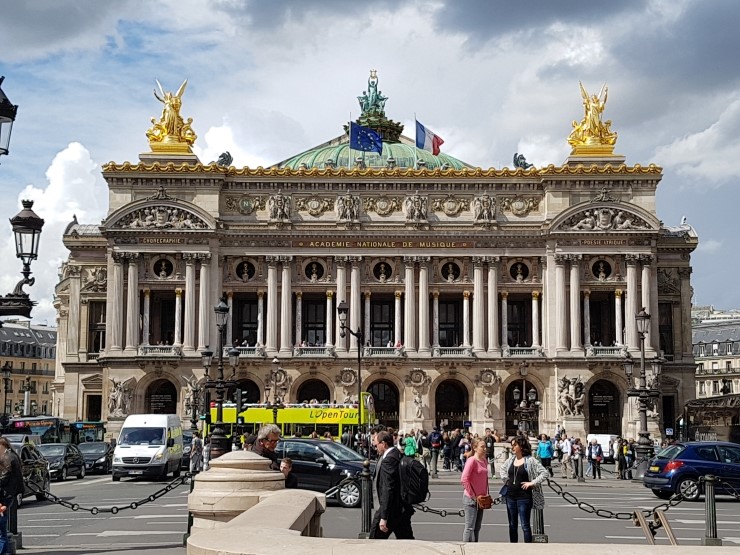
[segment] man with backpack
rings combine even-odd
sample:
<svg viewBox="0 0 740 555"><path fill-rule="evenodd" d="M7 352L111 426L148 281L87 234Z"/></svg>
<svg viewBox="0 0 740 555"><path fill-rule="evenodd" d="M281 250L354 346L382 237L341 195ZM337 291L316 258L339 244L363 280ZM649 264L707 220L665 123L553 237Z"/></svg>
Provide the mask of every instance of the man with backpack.
<svg viewBox="0 0 740 555"><path fill-rule="evenodd" d="M378 453L379 461L377 470L376 485L379 507L374 515L370 531L370 539L387 539L393 532L397 539L414 539L411 523L411 517L414 513L413 507L402 500L401 452L395 448L392 435L385 431L381 431L376 434L373 441ZM413 458L408 461L418 462Z"/></svg>
<svg viewBox="0 0 740 555"><path fill-rule="evenodd" d="M429 441L431 453L431 460L432 478L438 478L438 472L437 468L440 451L442 447L442 436L439 430L438 426L434 426L433 431L429 435Z"/></svg>

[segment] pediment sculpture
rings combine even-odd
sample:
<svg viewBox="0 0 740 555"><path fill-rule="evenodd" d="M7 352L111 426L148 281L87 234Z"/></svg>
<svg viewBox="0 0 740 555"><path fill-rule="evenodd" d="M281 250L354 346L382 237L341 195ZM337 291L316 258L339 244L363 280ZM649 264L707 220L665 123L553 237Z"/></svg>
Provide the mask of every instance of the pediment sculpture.
<svg viewBox="0 0 740 555"><path fill-rule="evenodd" d="M338 196L335 206L338 221L347 221L351 222L359 220L361 201L359 195L353 195L348 191L346 195L342 195Z"/></svg>
<svg viewBox="0 0 740 555"><path fill-rule="evenodd" d="M290 220L291 214L291 197L283 194L279 189L276 195L272 195L268 198L267 205L270 221L281 221Z"/></svg>
<svg viewBox="0 0 740 555"><path fill-rule="evenodd" d="M404 202L404 208L407 221L412 221L419 222L427 219L427 197L419 195L418 190L415 194L407 197Z"/></svg>
<svg viewBox="0 0 740 555"><path fill-rule="evenodd" d="M496 207L495 199L491 197L486 193L473 199L472 205L474 218L475 223L492 223L495 219L495 205Z"/></svg>
<svg viewBox="0 0 740 555"><path fill-rule="evenodd" d="M118 220L113 227L118 228L157 230L171 229L180 230L205 229L209 228L208 224L201 218L192 212L182 208L164 205L153 205L135 210Z"/></svg>
<svg viewBox="0 0 740 555"><path fill-rule="evenodd" d="M558 230L569 231L594 230L605 231L611 231L634 230L643 231L652 229L651 225L638 215L625 210L606 207L582 210L569 218L559 226Z"/></svg>

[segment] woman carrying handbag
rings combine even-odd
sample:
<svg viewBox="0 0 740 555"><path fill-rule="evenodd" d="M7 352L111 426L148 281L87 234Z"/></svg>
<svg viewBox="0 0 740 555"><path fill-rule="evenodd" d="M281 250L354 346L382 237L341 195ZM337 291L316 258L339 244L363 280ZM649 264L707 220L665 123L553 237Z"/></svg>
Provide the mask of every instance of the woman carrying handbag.
<svg viewBox="0 0 740 555"><path fill-rule="evenodd" d="M463 504L465 515L465 526L463 536L463 542L478 542L479 533L482 523L483 511L492 507L492 500L488 488L488 462L486 456L486 444L481 438L473 438L471 445L473 454L467 458L460 482L463 486Z"/></svg>
<svg viewBox="0 0 740 555"><path fill-rule="evenodd" d="M507 511L509 524L509 537L511 543L518 543L518 525L520 520L525 543L532 543L532 534L530 522L532 508L544 509L544 497L540 484L548 479L548 471L532 455L531 447L526 437L518 436L511 441L513 455L501 466L501 477L505 483L500 494L506 498Z"/></svg>

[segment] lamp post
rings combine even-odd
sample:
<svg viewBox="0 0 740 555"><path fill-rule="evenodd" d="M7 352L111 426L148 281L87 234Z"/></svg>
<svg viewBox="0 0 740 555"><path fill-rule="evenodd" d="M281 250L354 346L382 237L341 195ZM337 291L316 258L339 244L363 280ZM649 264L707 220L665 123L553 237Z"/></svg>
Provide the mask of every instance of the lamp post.
<svg viewBox="0 0 740 555"><path fill-rule="evenodd" d="M16 256L23 261L22 279L16 285L13 292L4 297L0 296L0 316L21 316L30 318L31 309L36 303L30 300L29 295L23 291L23 285L34 285L35 279L30 277L31 272L30 267L31 262L37 258L40 235L45 221L38 217L32 209L33 201L29 200L22 200L23 209L17 215L10 219L15 239Z"/></svg>
<svg viewBox="0 0 740 555"><path fill-rule="evenodd" d="M533 431L534 426L531 424L538 420L537 415L540 409L541 403L537 398L537 392L533 386L528 392L526 389L526 376L528 373L528 363L522 362L519 366L519 371L522 378L522 387L521 392L517 385L512 393L516 405L513 410L517 416L517 420L524 424L522 431L529 433Z"/></svg>
<svg viewBox="0 0 740 555"><path fill-rule="evenodd" d="M197 424L201 402L200 397L202 389L198 383L191 386L191 397L189 400L189 405L186 405L186 410L191 412L190 420L191 424L190 431L198 431Z"/></svg>
<svg viewBox="0 0 740 555"><path fill-rule="evenodd" d="M228 317L229 308L226 302L225 295L214 308L216 315L216 322L218 330L218 358L217 375L215 379L210 379L210 370L213 360L213 352L207 350L202 352L202 359L206 380L203 385L203 389L215 389L217 414L210 436L211 448L211 460L216 458L231 450L231 441L225 434L225 429L223 419L223 404L225 396L227 390L237 385L234 379L239 360L239 351L233 348L228 352L229 363L232 368L232 374L229 380L224 379L224 359L223 355L224 333ZM210 406L205 408L210 411Z"/></svg>
<svg viewBox="0 0 740 555"><path fill-rule="evenodd" d="M338 317L340 325L340 337L344 338L347 332L357 339L357 376L358 398L357 402L358 410L358 423L357 434L359 447L359 434L361 433L362 419L362 390L361 367L362 353L364 341L364 335L360 326L356 332L346 326L349 307L343 299L337 306Z"/></svg>
<svg viewBox="0 0 740 555"><path fill-rule="evenodd" d="M647 428L647 415L648 405L660 396L660 392L656 387L661 368L660 362L654 364L656 379L651 388L647 388L646 377L645 340L649 329L651 317L643 307L639 313L635 315L640 343L640 368L639 379L637 388L632 387L627 390L628 397L638 399L639 422L638 441L636 448L636 456L639 463L636 469L636 479L643 479L648 460L653 454L653 446ZM630 381L633 373L633 361L629 358L624 363L625 372Z"/></svg>
<svg viewBox="0 0 740 555"><path fill-rule="evenodd" d="M18 106L12 104L4 92L0 87L0 155L7 155L9 152L9 145L13 124L16 118ZM0 85L1 86L4 80L4 76L0 76Z"/></svg>
<svg viewBox="0 0 740 555"><path fill-rule="evenodd" d="M30 376L27 376L23 383L22 390L24 394L23 409L23 416L25 417L30 416L30 397L31 389L30 380Z"/></svg>
<svg viewBox="0 0 740 555"><path fill-rule="evenodd" d="M3 431L6 429L9 423L9 419L7 397L9 386L8 388L12 373L12 365L10 361L6 361L2 368L2 375L4 386L4 399L3 412L0 418L0 422Z"/></svg>
<svg viewBox="0 0 740 555"><path fill-rule="evenodd" d="M271 404L273 416L273 424L277 425L278 414L280 409L284 407L284 397L287 391L287 377L283 368L279 364L279 359L275 356L272 361L272 366L270 374L270 386L267 390L267 394L269 398L269 390L272 389L272 400Z"/></svg>

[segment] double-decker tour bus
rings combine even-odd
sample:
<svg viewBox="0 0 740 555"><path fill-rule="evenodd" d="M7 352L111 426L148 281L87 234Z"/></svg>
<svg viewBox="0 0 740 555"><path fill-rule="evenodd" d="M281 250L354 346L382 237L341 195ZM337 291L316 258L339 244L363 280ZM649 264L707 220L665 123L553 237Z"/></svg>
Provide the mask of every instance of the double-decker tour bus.
<svg viewBox="0 0 740 555"><path fill-rule="evenodd" d="M71 425L69 421L58 417L46 416L36 416L34 417L22 417L12 418L8 426L8 431L6 435L20 435L37 436L41 443L69 443L78 444L78 438L77 429Z"/></svg>
<svg viewBox="0 0 740 555"><path fill-rule="evenodd" d="M314 432L323 437L328 431L333 438L340 438L346 430L353 438L358 426L358 404L313 403L288 404L278 407L267 404L251 404L238 414L236 404L232 403L224 403L222 409L226 436L234 434L255 434L262 425L274 423L280 426L283 437L298 435L306 438ZM377 423L373 397L369 392L363 392L360 413L360 426L362 431ZM210 417L212 422L216 421L217 410L215 403L211 403Z"/></svg>
<svg viewBox="0 0 740 555"><path fill-rule="evenodd" d="M678 423L681 431L680 438L689 441L728 441L740 444L740 394L728 394L724 395L689 401L684 407L683 414Z"/></svg>

